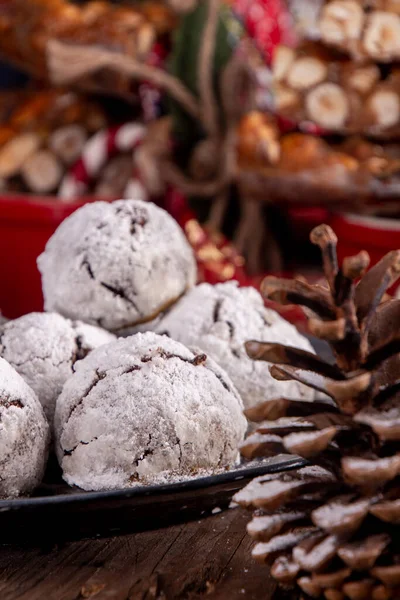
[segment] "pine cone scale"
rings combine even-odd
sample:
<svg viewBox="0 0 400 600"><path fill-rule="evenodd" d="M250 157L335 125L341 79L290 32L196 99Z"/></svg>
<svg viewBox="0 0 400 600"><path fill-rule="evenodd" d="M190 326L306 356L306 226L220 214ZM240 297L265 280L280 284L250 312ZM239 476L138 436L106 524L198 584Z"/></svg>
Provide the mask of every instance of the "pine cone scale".
<svg viewBox="0 0 400 600"><path fill-rule="evenodd" d="M341 498L335 498L330 504L326 504L313 511L311 515L312 522L321 529L329 533L344 534L346 531L351 532L358 530L362 522L367 516L370 504L370 499L362 499L355 502L351 502L352 497L348 495Z"/></svg>
<svg viewBox="0 0 400 600"><path fill-rule="evenodd" d="M333 379L344 380L344 375L337 367L326 362L310 352L288 346L263 342L252 341L246 342L246 351L250 358L257 360L262 360L268 362L272 362L279 365L287 365L296 367L296 368L309 370Z"/></svg>
<svg viewBox="0 0 400 600"><path fill-rule="evenodd" d="M370 513L376 517L381 520L389 523L400 524L400 500L394 500L380 503L373 505L370 509Z"/></svg>
<svg viewBox="0 0 400 600"><path fill-rule="evenodd" d="M268 276L263 281L261 285L261 293L266 298L284 304L294 304L306 307L322 318L329 320L335 320L335 308L326 289L322 288L317 288L299 280L285 280L277 278L273 276Z"/></svg>
<svg viewBox="0 0 400 600"><path fill-rule="evenodd" d="M357 307L357 316L360 321L368 316L379 304L384 294L391 285L393 285L400 275L400 250L390 252L365 274L355 290L355 303Z"/></svg>

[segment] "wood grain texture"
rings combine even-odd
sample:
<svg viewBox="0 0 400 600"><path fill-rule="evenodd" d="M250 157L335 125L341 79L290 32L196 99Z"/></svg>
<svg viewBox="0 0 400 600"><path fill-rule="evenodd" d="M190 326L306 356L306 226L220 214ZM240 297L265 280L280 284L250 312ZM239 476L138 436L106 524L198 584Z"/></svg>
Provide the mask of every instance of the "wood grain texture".
<svg viewBox="0 0 400 600"><path fill-rule="evenodd" d="M273 597L275 586L269 576L267 568L257 564L251 559L250 552L252 543L245 530L249 515L238 509L225 511L198 521L164 529L113 538L79 541L52 548L13 546L0 546L0 600L82 600L86 598L101 600L193 600L204 597L208 600L268 600Z"/></svg>

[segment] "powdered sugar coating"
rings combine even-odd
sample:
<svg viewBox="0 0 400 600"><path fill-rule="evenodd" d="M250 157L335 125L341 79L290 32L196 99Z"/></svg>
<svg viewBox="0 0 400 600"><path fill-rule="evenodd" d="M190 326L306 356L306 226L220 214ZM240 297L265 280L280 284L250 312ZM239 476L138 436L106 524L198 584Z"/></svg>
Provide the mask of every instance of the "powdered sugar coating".
<svg viewBox="0 0 400 600"><path fill-rule="evenodd" d="M157 326L156 331L167 335L189 346L195 344L216 361L228 374L240 393L246 408L268 399L281 396L308 399L312 399L314 394L312 390L295 381L276 381L269 372L269 363L251 360L246 354L244 343L248 340L254 339L260 341L277 342L313 352L312 348L307 339L298 332L296 328L281 317L275 311L266 308L260 295L255 289L248 287L239 288L237 282L228 282L215 285L201 284L195 287L171 309Z"/></svg>
<svg viewBox="0 0 400 600"><path fill-rule="evenodd" d="M0 468L1 472L0 485L0 497L14 497L31 492L40 482L44 472L47 456L49 437L49 427L40 404L35 394L20 376L4 359L0 358Z"/></svg>
<svg viewBox="0 0 400 600"><path fill-rule="evenodd" d="M112 330L124 329L153 318L176 300L196 282L197 272L194 254L181 228L167 212L151 203L138 200L120 200L112 203L102 202L88 203L65 220L50 239L43 254L38 259L38 266L41 273L46 310L58 312L72 319L78 319Z"/></svg>
<svg viewBox="0 0 400 600"><path fill-rule="evenodd" d="M114 340L114 335L102 329L79 322L73 322L55 313L30 313L19 318L7 322L0 327L0 355L10 363L34 391L38 397L43 407L48 420L52 424L54 414L56 399L60 393L65 382L72 374L75 362L85 356L94 348Z"/></svg>
<svg viewBox="0 0 400 600"><path fill-rule="evenodd" d="M76 373L67 381L57 402L55 418L56 450L65 480L86 490L116 489L188 477L199 471L203 474L232 465L238 456L238 446L245 434L246 422L240 397L227 376L213 361L164 336L148 332L124 338L95 350L76 365Z"/></svg>

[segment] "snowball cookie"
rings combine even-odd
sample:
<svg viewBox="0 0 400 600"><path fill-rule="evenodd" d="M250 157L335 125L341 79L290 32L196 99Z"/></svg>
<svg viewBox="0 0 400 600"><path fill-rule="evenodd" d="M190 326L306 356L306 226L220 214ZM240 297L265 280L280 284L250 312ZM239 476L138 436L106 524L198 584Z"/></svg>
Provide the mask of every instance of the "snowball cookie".
<svg viewBox="0 0 400 600"><path fill-rule="evenodd" d="M253 338L260 341L276 342L312 351L310 343L294 327L272 310L265 308L261 295L253 288L247 287L239 288L237 282L228 282L215 285L201 284L192 290L174 306L158 325L157 330L189 346L195 344L211 357L228 373L239 392L246 408L250 407L266 399L278 396L313 398L313 391L296 381L280 382L275 380L269 373L269 363L251 360L246 354L244 342Z"/></svg>
<svg viewBox="0 0 400 600"><path fill-rule="evenodd" d="M114 335L102 329L79 322L72 322L57 314L47 313L30 313L0 326L0 355L10 363L36 393L48 419L52 425L56 399L60 393L65 382L73 372L76 361L84 357L94 348L114 340Z"/></svg>
<svg viewBox="0 0 400 600"><path fill-rule="evenodd" d="M38 266L41 273L46 310L58 312L67 317L99 325L110 330L124 329L153 319L178 299L196 281L197 271L193 252L181 228L169 214L154 204L137 200L120 200L113 203L99 202L86 204L63 222L49 241L44 252L38 259Z"/></svg>
<svg viewBox="0 0 400 600"><path fill-rule="evenodd" d="M178 480L199 472L209 472L232 465L238 456L238 445L245 435L246 426L241 399L227 375L210 359L166 337L147 332L124 338L95 350L76 365L76 372L66 383L57 402L55 418L56 449L65 480L86 490L99 490L123 488L152 483Z"/></svg>
<svg viewBox="0 0 400 600"><path fill-rule="evenodd" d="M49 438L49 427L42 408L34 392L14 369L4 359L0 358L0 497L14 497L31 492L41 481L46 464Z"/></svg>

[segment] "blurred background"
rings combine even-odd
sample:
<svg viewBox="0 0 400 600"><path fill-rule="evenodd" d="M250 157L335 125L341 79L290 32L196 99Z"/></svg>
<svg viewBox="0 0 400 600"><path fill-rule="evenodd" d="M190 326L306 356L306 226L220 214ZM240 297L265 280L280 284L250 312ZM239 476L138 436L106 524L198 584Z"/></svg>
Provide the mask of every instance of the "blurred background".
<svg viewBox="0 0 400 600"><path fill-rule="evenodd" d="M43 308L36 258L59 223L84 202L141 196L166 208L180 222L196 252L201 280L216 282L236 278L242 283L257 286L266 272L318 278L318 252L308 241L309 231L320 222L331 223L339 237L339 257L367 248L374 263L388 250L400 247L399 208L400 142L400 2L393 0L146 0L75 2L68 0L0 0L0 309L8 318ZM286 313L294 321L299 316Z"/></svg>

